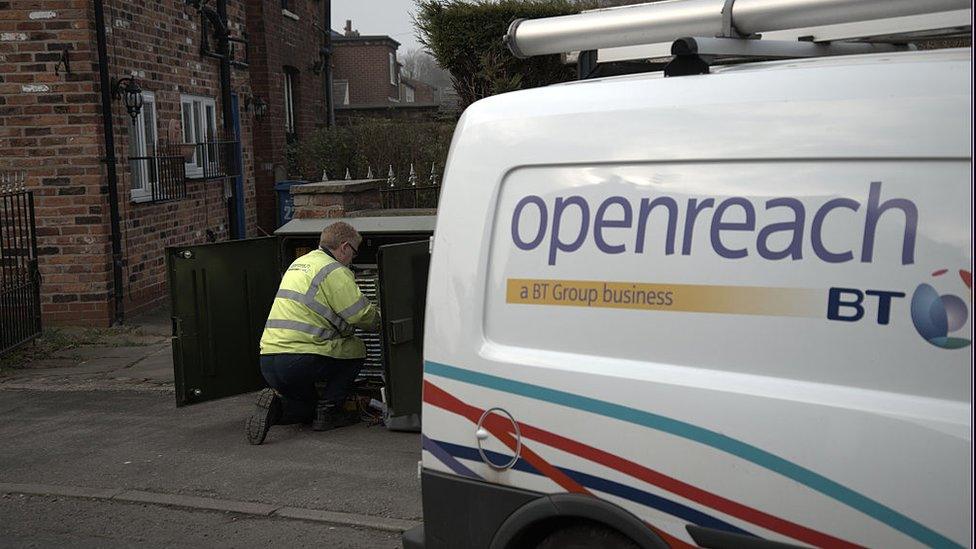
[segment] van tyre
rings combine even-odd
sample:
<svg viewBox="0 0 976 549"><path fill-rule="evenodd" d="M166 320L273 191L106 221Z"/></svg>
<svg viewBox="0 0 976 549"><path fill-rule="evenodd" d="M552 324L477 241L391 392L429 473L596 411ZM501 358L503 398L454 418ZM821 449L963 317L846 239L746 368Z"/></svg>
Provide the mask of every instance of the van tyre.
<svg viewBox="0 0 976 549"><path fill-rule="evenodd" d="M639 549L639 545L626 536L613 529L591 521L583 520L578 524L562 527L550 533L536 545L535 549Z"/></svg>

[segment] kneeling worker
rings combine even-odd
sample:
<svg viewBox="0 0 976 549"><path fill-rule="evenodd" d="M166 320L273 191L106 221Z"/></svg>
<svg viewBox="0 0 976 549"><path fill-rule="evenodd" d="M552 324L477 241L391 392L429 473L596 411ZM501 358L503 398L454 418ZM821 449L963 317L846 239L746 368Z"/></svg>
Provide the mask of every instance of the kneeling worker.
<svg viewBox="0 0 976 549"><path fill-rule="evenodd" d="M319 248L295 260L284 274L260 342L260 371L270 387L261 391L254 411L246 422L246 433L249 444L262 444L271 425L312 422L312 428L318 431L327 430L356 422L341 410L348 391L362 367L366 355L364 342L353 335L355 327L376 333L380 325L379 313L358 288L353 274L347 267L357 255L362 238L352 226L343 222L336 222L322 230ZM315 386L316 382L326 382L325 390L319 395Z"/></svg>

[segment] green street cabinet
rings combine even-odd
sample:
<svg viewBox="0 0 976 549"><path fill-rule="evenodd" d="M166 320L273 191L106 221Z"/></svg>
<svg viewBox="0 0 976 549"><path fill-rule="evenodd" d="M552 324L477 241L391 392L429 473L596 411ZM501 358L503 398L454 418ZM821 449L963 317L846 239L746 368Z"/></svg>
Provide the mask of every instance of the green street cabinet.
<svg viewBox="0 0 976 549"><path fill-rule="evenodd" d="M276 231L275 236L200 245L168 248L166 254L172 315L172 338L177 406L195 404L257 390L265 386L259 367L259 340L283 272L293 260L318 246L319 233L327 225L338 220L348 222L364 236L360 251L352 267L363 293L379 305L383 323L379 334L360 333L369 353L360 376L367 384L380 385L388 411L385 425L392 430L418 431L420 426L423 330L430 252L435 216L388 216L333 219L294 219Z"/></svg>

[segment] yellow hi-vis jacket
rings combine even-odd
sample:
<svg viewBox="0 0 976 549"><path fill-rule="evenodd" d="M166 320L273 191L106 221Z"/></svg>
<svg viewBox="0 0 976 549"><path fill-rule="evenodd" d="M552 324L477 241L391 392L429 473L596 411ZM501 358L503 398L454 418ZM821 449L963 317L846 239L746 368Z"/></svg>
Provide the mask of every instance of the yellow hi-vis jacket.
<svg viewBox="0 0 976 549"><path fill-rule="evenodd" d="M260 343L261 355L303 353L318 354L341 359L361 358L366 356L365 344L353 334L356 327L369 331L378 331L380 322L378 310L361 292L351 271L320 248L295 259L284 275L272 306Z"/></svg>

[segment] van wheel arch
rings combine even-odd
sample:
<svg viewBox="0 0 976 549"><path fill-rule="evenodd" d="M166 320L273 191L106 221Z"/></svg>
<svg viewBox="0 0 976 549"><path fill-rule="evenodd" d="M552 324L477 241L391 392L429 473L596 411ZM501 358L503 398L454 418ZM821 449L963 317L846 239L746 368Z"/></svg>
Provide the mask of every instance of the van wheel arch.
<svg viewBox="0 0 976 549"><path fill-rule="evenodd" d="M595 497L576 494L555 494L550 496L540 497L524 505L515 511L505 520L492 539L489 549L512 549L533 548L550 534L572 523L567 519L585 519L614 531L630 539L641 549L668 549L668 545L639 518L618 506Z"/></svg>

